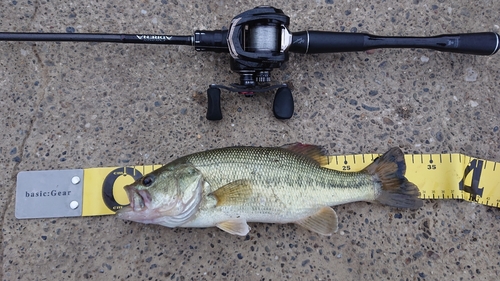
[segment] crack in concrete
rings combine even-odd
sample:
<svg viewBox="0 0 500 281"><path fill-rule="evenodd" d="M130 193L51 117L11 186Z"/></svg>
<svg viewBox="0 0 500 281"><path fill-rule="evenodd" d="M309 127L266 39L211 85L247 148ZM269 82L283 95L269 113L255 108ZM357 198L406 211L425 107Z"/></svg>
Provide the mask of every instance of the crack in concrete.
<svg viewBox="0 0 500 281"><path fill-rule="evenodd" d="M39 7L40 6L39 1L35 1L34 4L34 11L32 16L31 17L33 20L37 15Z"/></svg>
<svg viewBox="0 0 500 281"><path fill-rule="evenodd" d="M17 175L19 171L19 166L23 160L26 145L27 141L30 137L33 130L34 125L37 120L37 115L38 111L35 109L33 115L30 119L28 127L25 131L26 133L21 142L19 155L20 161L16 162L12 170L12 174L11 179L14 183L12 187L7 190L6 199L7 204L2 207L0 219L0 225L5 226L7 211L11 206L13 204L15 204L15 194ZM41 58L39 54L36 49L36 43L32 47L33 52L36 58L37 63L40 65L41 70L42 81L43 85L48 85L48 74L47 70L44 66ZM34 108L38 110L42 102L45 99L46 89L45 87L40 94L40 99L35 103ZM0 238L0 242L2 246L2 253L4 253L5 249L4 239L3 234ZM35 10L32 19L34 18L37 13L39 4L38 1L35 1ZM2 254L0 257L0 264L4 265L3 264L3 257L6 256Z"/></svg>
<svg viewBox="0 0 500 281"><path fill-rule="evenodd" d="M26 132L25 136L22 140L19 153L20 161L16 162L12 170L12 174L11 179L14 184L11 188L7 190L6 198L9 198L5 201L8 203L4 205L1 211L2 213L0 221L0 225L5 226L6 217L8 212L6 211L12 206L10 205L15 204L15 194L17 174L19 170L19 166L23 159L25 147L26 143L30 136L32 131L33 125L36 120L36 111L33 116L30 120L30 123ZM2 253L4 253L5 249L4 239L3 234L0 238L0 242L2 246ZM4 254L0 255L0 264L4 265L3 264L3 260ZM37 107L41 104L38 102ZM5 231L4 229L1 230Z"/></svg>
<svg viewBox="0 0 500 281"><path fill-rule="evenodd" d="M37 119L37 111L35 110L32 117L30 118L30 122L28 128L24 137L21 143L19 155L20 161L16 162L12 170L12 174L11 179L14 183L12 187L8 190L6 195L7 199L6 202L1 211L2 213L0 221L0 225L5 225L6 217L8 212L6 211L12 206L10 205L15 204L15 192L17 179L17 175L19 171L19 166L23 160L27 140L30 138L34 125ZM46 69L44 68L40 57L36 51L34 45L33 50L38 61L41 65L42 73L42 81L46 82L47 76ZM46 90L44 88L41 92L39 101L35 104L35 108L39 108L41 103L44 99ZM5 250L3 240L3 234L0 238L0 242L2 246L2 254ZM0 257L0 264L3 264L3 254Z"/></svg>

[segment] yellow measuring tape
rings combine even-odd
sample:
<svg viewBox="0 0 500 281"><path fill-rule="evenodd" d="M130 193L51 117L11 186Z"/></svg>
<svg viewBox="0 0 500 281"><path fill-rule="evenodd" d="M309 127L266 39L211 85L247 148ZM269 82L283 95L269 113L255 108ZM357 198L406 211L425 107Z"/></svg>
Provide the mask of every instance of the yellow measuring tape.
<svg viewBox="0 0 500 281"><path fill-rule="evenodd" d="M500 163L474 158L460 154L411 154L404 157L407 165L406 176L409 181L417 185L421 193L421 198L426 199L461 199L493 207L500 207ZM347 171L351 170L358 171L364 168L376 158L379 154L359 154L361 155L338 156L331 156L328 168Z"/></svg>
<svg viewBox="0 0 500 281"><path fill-rule="evenodd" d="M405 156L407 168L406 177L419 187L422 199L460 199L494 207L500 207L500 163L474 158L460 154L410 154ZM119 209L128 204L129 202L123 187L146 174L161 167L161 165L148 165L144 166L97 168L84 169L83 188L82 216L90 216L114 214ZM332 169L349 172L359 171L371 163L379 154L358 154L356 155L330 156L330 164L324 167Z"/></svg>

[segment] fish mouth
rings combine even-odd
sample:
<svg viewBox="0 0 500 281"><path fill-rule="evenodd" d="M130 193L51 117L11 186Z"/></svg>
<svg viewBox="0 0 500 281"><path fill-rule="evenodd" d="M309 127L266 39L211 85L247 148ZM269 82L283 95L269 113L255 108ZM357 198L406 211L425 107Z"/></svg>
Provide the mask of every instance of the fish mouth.
<svg viewBox="0 0 500 281"><path fill-rule="evenodd" d="M156 223L158 218L160 218L162 214L156 209L154 207L152 203L152 196L148 190L140 190L133 186L125 186L124 188L126 192L130 202L130 204L118 210L116 213L117 216L122 219L144 223Z"/></svg>
<svg viewBox="0 0 500 281"><path fill-rule="evenodd" d="M127 194L130 204L128 207L134 211L138 212L147 209L151 204L152 198L150 192L147 190L139 190L133 186L126 186L124 188Z"/></svg>

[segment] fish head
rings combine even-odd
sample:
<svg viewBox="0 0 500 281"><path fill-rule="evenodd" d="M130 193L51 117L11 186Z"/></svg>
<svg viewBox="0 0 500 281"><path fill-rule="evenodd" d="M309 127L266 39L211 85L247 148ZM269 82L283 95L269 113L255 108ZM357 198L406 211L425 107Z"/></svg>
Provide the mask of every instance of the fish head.
<svg viewBox="0 0 500 281"><path fill-rule="evenodd" d="M144 176L133 183L124 187L131 204L116 212L119 218L144 223L148 223L159 224L171 227L176 227L190 220L197 211L201 200L203 187L205 182L203 176L200 171L191 165L184 164L180 165L165 166Z"/></svg>

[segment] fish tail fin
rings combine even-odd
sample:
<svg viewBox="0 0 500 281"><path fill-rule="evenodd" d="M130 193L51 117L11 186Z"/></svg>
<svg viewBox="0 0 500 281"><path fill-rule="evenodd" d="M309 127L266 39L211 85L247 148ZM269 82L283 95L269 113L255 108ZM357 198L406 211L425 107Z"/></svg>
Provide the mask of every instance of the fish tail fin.
<svg viewBox="0 0 500 281"><path fill-rule="evenodd" d="M374 162L363 170L367 173L374 176L375 180L379 182L381 187L375 200L385 205L400 208L410 208L415 209L420 208L423 204L422 200L418 197L420 194L418 187L414 184L408 181L405 176L406 166L403 152L398 147L391 149L381 156L375 159Z"/></svg>

